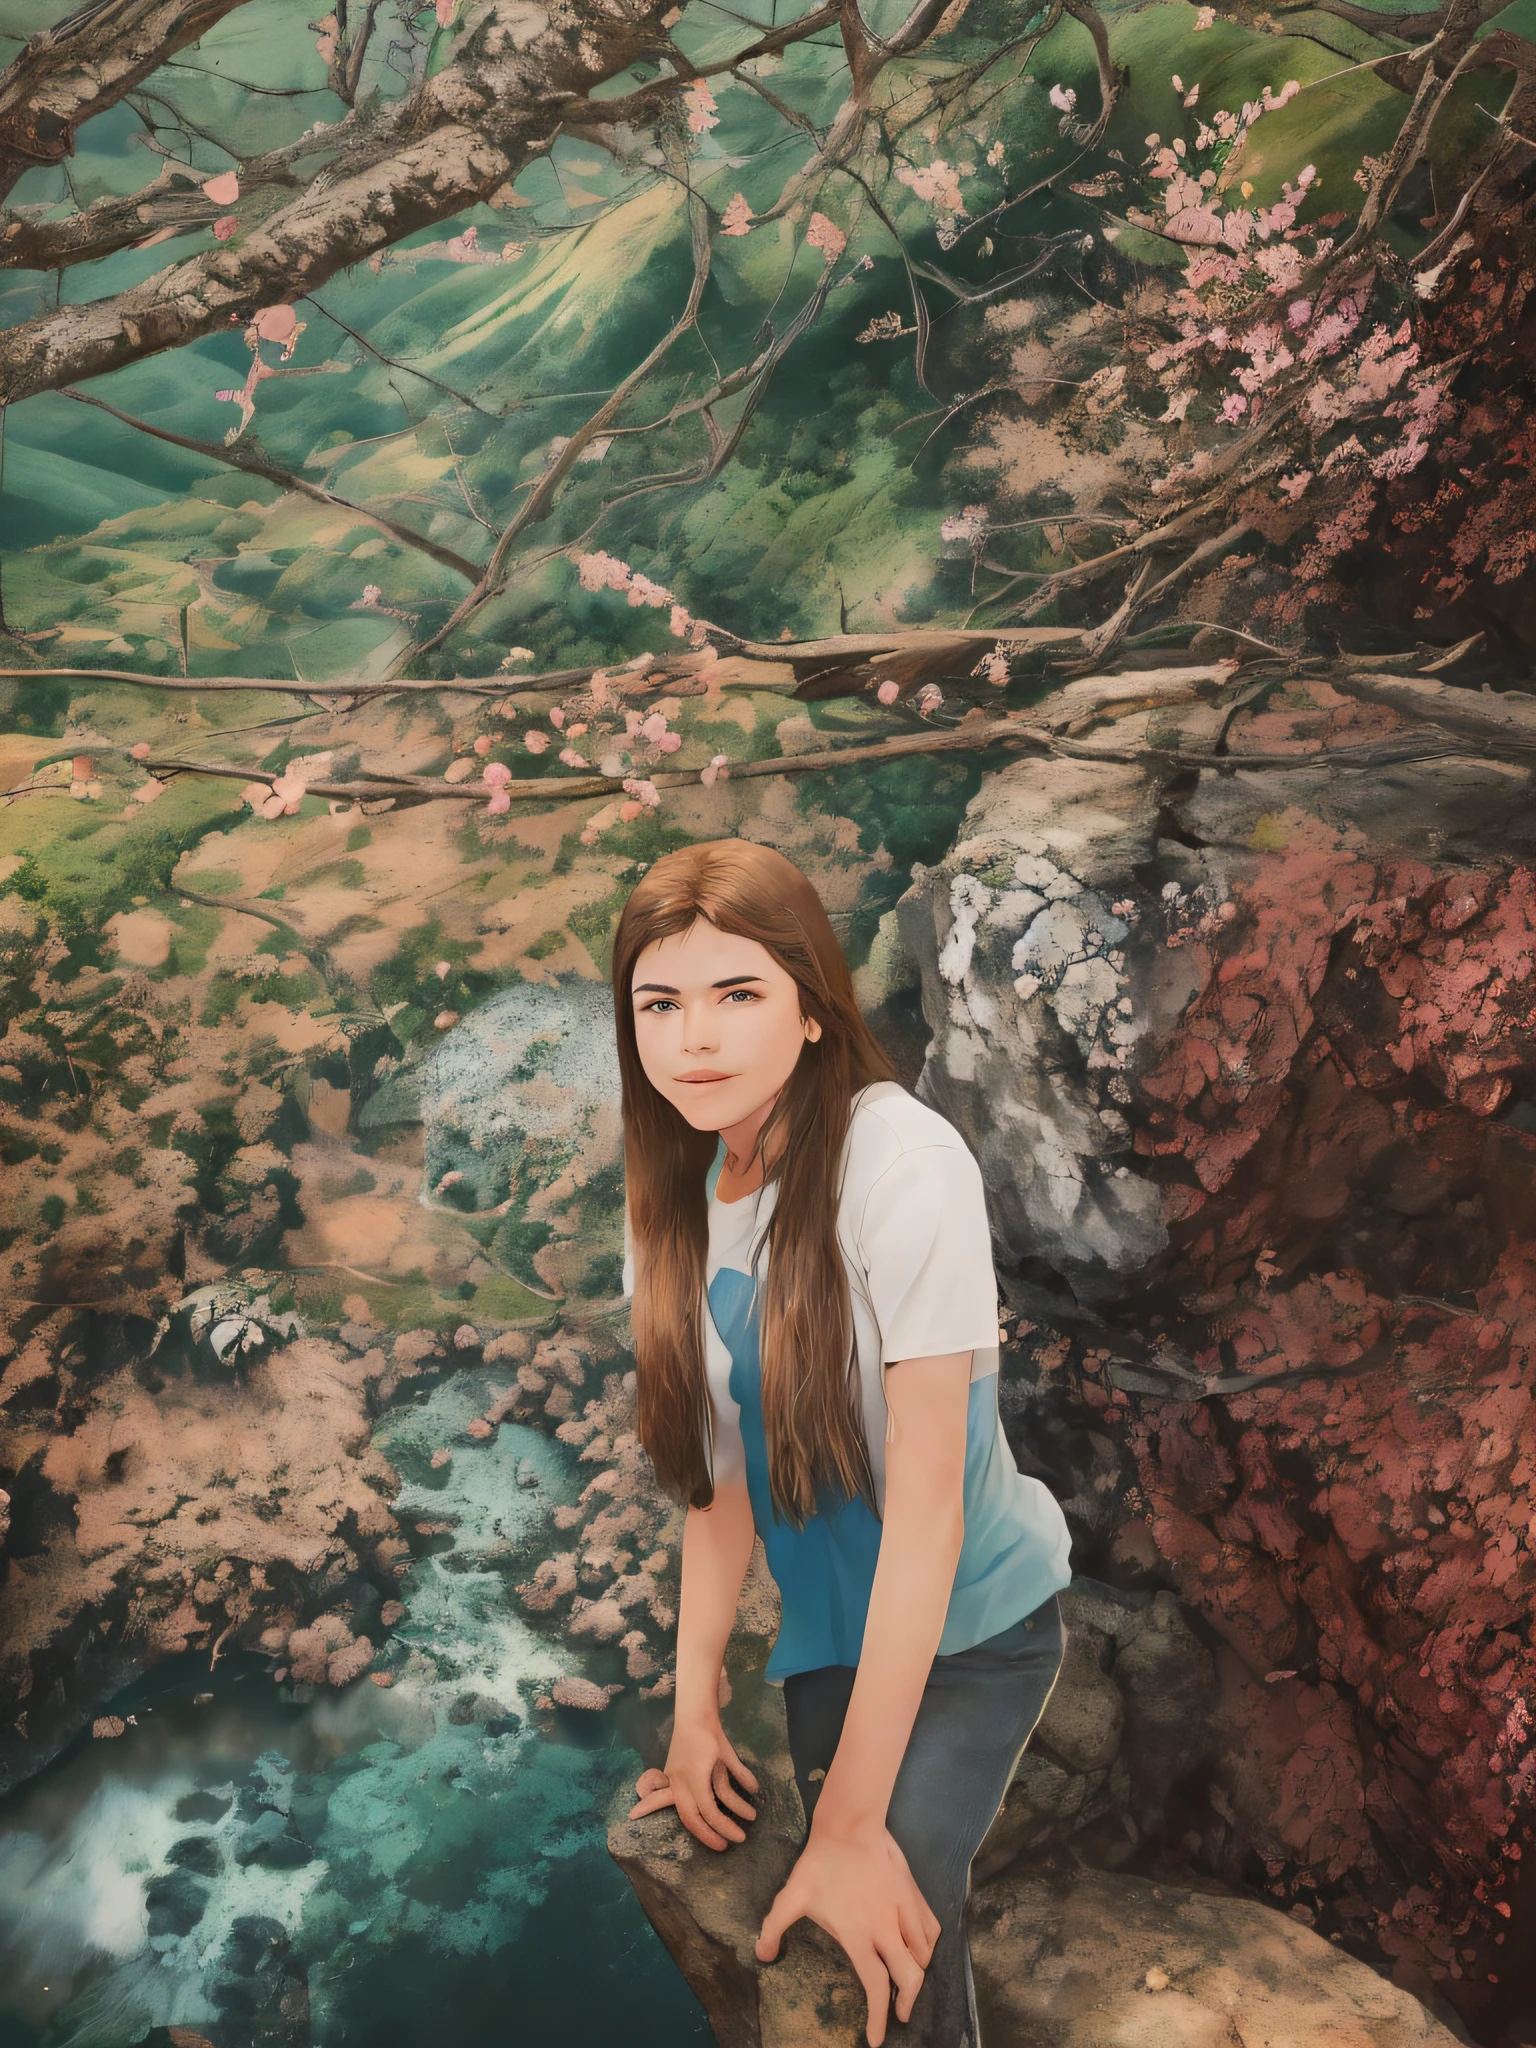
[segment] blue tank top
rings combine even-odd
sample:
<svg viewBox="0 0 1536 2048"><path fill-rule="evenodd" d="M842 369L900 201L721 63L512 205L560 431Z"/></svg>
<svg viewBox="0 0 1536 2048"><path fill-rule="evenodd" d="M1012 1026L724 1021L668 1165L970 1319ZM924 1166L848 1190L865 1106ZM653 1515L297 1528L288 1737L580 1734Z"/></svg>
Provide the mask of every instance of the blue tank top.
<svg viewBox="0 0 1536 2048"><path fill-rule="evenodd" d="M888 1108L861 1179L859 1143L845 1181L843 1236L860 1362L866 1441L883 1503L883 1369L893 1359L972 1349L963 1490L965 1534L938 1654L969 1648L1019 1621L1070 1581L1070 1538L1062 1511L1045 1486L1018 1471L997 1411L997 1296L979 1170L954 1129L893 1084L878 1084L869 1111ZM725 1151L722 1143L707 1182L711 1221L711 1255L707 1285L716 1477L745 1476L756 1528L781 1597L781 1623L765 1676L775 1684L798 1671L858 1663L880 1544L881 1521L862 1497L824 1494L801 1530L777 1516L770 1493L761 1393L758 1288L750 1266L766 1216L752 1196L725 1206L714 1195ZM892 1155L890 1126L906 1144Z"/></svg>

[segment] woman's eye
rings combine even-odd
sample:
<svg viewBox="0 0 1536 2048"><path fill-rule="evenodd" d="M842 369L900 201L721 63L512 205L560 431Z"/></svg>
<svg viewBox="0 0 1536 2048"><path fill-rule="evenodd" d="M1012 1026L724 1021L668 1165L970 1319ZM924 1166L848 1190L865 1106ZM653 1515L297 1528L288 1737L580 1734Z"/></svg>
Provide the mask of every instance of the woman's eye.
<svg viewBox="0 0 1536 2048"><path fill-rule="evenodd" d="M678 1007L671 1000L662 998L642 1006L642 1012L647 1013L658 1013Z"/></svg>
<svg viewBox="0 0 1536 2048"><path fill-rule="evenodd" d="M730 992L728 1000L734 1002L737 998L741 998L750 1003L758 999L754 991L739 989Z"/></svg>

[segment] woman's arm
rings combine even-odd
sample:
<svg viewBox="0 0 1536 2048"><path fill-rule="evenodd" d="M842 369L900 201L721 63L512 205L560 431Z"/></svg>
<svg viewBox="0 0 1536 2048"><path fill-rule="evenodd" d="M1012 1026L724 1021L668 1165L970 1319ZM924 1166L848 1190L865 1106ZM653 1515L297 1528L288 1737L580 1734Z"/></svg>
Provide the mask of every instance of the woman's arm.
<svg viewBox="0 0 1536 2048"><path fill-rule="evenodd" d="M886 1445L886 1484L881 1538L858 1670L838 1747L817 1802L813 1831L851 1836L884 1831L887 1808L946 1617L964 1533L963 1490L971 1352L896 1363L885 1368L885 1389L893 1431Z"/></svg>
<svg viewBox="0 0 1536 2048"><path fill-rule="evenodd" d="M718 1483L711 1507L687 1510L682 1551L676 1666L676 1721L716 1721L719 1679L754 1541L754 1522L745 1478Z"/></svg>
<svg viewBox="0 0 1536 2048"><path fill-rule="evenodd" d="M758 1784L724 1734L718 1703L720 1673L753 1545L754 1523L745 1479L719 1481L711 1507L687 1510L682 1555L673 1729L665 1771L647 1770L636 1784L640 1799L630 1814L633 1818L673 1804L687 1829L708 1846L718 1850L746 1838L731 1813L754 1819L755 1811L731 1785L732 1775L754 1792Z"/></svg>
<svg viewBox="0 0 1536 2048"><path fill-rule="evenodd" d="M963 1536L963 1485L971 1352L904 1360L886 1368L885 1390L892 1423L886 1446L886 1486L881 1540L855 1683L836 1752L819 1796L808 1842L764 1923L755 1952L762 1961L774 1960L784 1930L802 1915L812 1918L841 1944L861 1979L868 2001L866 2040L875 2048L884 2042L893 1979L897 1990L896 2016L904 2023L910 2015L940 1927L886 1827L887 1809L945 1620Z"/></svg>

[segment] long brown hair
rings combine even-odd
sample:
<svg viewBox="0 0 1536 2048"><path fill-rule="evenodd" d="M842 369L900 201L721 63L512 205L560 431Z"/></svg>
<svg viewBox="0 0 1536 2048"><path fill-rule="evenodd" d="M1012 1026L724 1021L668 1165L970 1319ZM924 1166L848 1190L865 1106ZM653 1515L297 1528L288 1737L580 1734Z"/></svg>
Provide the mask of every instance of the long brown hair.
<svg viewBox="0 0 1536 2048"><path fill-rule="evenodd" d="M631 1002L635 964L648 944L686 931L701 917L722 932L757 940L794 979L803 1014L821 1025L821 1038L806 1044L762 1132L783 1131L783 1150L766 1177L777 1182L777 1198L765 1235L769 1262L761 1293L761 1386L771 1492L776 1513L802 1527L824 1488L846 1498L860 1492L874 1507L874 1488L860 1410L851 1302L836 1230L840 1168L854 1094L867 1083L895 1078L893 1066L862 1019L843 952L812 882L780 852L752 842L721 839L678 850L656 860L626 901L614 938L612 976L622 1092L626 1188L635 1264L632 1324L637 1370L638 1433L661 1484L694 1506L709 1506L712 1416L705 1371L703 1320L708 1238L705 1180L718 1146L715 1132L695 1130L650 1082L640 1061Z"/></svg>

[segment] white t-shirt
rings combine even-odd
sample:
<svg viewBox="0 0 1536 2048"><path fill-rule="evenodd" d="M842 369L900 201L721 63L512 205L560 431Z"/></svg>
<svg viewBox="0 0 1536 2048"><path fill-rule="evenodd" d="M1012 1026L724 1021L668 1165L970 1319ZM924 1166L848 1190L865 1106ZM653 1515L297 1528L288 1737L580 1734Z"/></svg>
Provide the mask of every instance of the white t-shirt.
<svg viewBox="0 0 1536 2048"><path fill-rule="evenodd" d="M883 1513L888 1412L884 1371L894 1361L971 1351L964 1500L966 1533L939 1653L965 1649L1014 1624L1070 1581L1070 1538L1062 1512L1045 1485L1018 1472L997 1412L998 1302L982 1173L961 1136L949 1122L895 1082L877 1082L856 1095L843 1160L837 1231L849 1282L863 1422L878 1506ZM767 1268L762 1236L776 1197L775 1183L728 1205L714 1195L724 1147L708 1177L709 1237L704 1328L707 1376L714 1420L712 1471L716 1485L746 1477L757 1527L782 1596L783 1621L767 1674L772 1681L821 1664L857 1662L881 1525L860 1500L828 1504L799 1531L775 1518L768 1491L757 1351L756 1285Z"/></svg>

